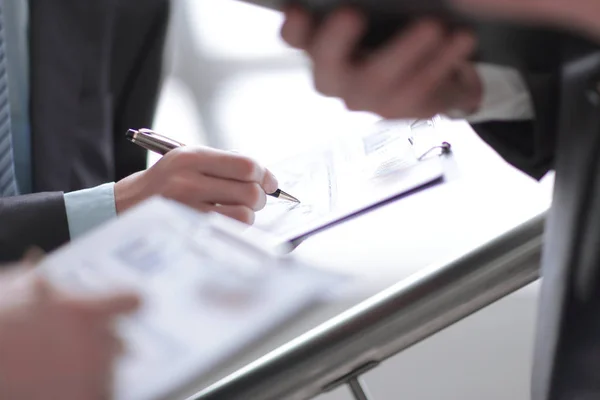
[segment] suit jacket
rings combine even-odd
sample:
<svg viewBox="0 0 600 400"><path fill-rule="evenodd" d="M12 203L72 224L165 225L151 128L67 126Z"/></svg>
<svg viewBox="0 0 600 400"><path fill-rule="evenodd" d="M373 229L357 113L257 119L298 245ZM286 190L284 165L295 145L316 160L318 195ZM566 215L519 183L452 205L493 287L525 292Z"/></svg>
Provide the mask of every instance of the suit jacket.
<svg viewBox="0 0 600 400"><path fill-rule="evenodd" d="M535 122L492 122L475 126L479 134L511 163L534 177L539 178L551 167L556 171L553 204L547 220L542 269L543 276L532 387L534 400L584 400L600 398L600 47L572 38L565 38L554 54L554 61L543 71L524 71L534 100L536 116Z"/></svg>
<svg viewBox="0 0 600 400"><path fill-rule="evenodd" d="M70 240L62 192L81 189L116 180L145 168L146 154L143 150L127 142L124 135L128 128L151 126L159 90L162 67L162 59L169 9L169 0L100 0L92 1L70 0L30 0L30 68L33 181L34 191L43 193L34 195L0 199L0 262L12 260L33 244L49 251Z"/></svg>

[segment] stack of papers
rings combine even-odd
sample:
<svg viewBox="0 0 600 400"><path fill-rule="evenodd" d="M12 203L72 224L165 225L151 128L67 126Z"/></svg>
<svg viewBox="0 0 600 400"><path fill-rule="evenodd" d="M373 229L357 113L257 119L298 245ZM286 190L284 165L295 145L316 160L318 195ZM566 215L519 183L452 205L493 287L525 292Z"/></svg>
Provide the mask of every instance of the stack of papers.
<svg viewBox="0 0 600 400"><path fill-rule="evenodd" d="M132 288L144 297L141 311L121 319L118 329L125 342L127 351L118 364L114 393L116 400L146 400L164 398L196 380L264 335L317 301L340 281L340 277L302 264L289 257L281 258L273 249L273 241L267 236L246 237L240 231L244 229L235 222L215 214L202 214L165 199L153 198L114 221L49 256L40 267L53 283L68 290L90 293L111 291L117 288Z"/></svg>

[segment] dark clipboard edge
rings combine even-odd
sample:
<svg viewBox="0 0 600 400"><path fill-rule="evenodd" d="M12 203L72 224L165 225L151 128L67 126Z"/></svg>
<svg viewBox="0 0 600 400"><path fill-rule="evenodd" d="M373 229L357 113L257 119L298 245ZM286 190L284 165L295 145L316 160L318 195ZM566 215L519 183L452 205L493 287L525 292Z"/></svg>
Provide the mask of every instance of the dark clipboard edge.
<svg viewBox="0 0 600 400"><path fill-rule="evenodd" d="M308 231L297 237L283 241L286 246L291 246L290 253L294 250L305 240L321 232L354 218L367 213L375 209L408 197L412 195L430 188L442 183L446 181L445 174L443 174L436 178L411 189L392 196L379 202L370 205L366 207L350 213L342 217Z"/></svg>

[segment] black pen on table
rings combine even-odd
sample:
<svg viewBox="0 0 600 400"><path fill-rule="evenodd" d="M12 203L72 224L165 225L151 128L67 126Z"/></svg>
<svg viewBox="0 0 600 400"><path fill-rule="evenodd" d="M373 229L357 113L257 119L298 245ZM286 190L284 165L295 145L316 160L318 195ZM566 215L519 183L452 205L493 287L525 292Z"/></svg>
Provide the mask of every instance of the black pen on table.
<svg viewBox="0 0 600 400"><path fill-rule="evenodd" d="M150 151L163 155L176 148L185 146L184 144L153 131L149 129L141 129L137 130L129 129L126 134L127 139L133 143ZM297 203L301 203L298 199L291 195L280 189L277 189L274 193L266 194L268 195L277 198Z"/></svg>

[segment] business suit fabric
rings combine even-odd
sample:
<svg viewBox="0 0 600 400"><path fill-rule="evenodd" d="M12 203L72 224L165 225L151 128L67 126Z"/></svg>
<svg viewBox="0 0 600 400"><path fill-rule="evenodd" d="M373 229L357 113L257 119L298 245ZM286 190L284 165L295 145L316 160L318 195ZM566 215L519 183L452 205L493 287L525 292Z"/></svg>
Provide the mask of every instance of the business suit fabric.
<svg viewBox="0 0 600 400"><path fill-rule="evenodd" d="M535 102L536 121L515 123L492 122L475 127L482 137L512 164L538 179L552 166L556 171L553 203L547 220L542 267L542 291L540 300L532 391L532 400L583 400L600 399L600 50L597 46L571 38L565 38L556 51L555 60L545 71L524 71Z"/></svg>
<svg viewBox="0 0 600 400"><path fill-rule="evenodd" d="M12 196L17 194L17 189L13 151L12 144L12 137L10 119L10 109L9 102L5 42L4 18L3 7L0 3L0 196Z"/></svg>
<svg viewBox="0 0 600 400"><path fill-rule="evenodd" d="M145 168L145 152L127 142L123 134L130 127L151 126L158 95L162 70L162 56L170 3L166 0L100 0L92 1L70 0L30 0L29 8L30 72L31 99L30 104L32 136L33 190L42 194L0 199L0 262L15 259L32 244L49 251L69 240L68 224L62 192L81 189L116 180Z"/></svg>

